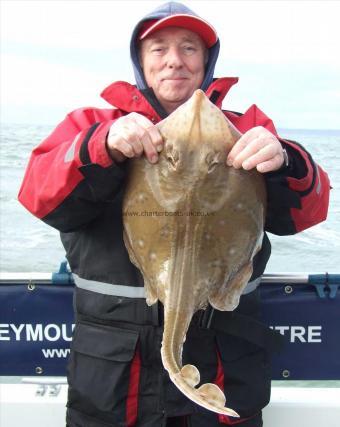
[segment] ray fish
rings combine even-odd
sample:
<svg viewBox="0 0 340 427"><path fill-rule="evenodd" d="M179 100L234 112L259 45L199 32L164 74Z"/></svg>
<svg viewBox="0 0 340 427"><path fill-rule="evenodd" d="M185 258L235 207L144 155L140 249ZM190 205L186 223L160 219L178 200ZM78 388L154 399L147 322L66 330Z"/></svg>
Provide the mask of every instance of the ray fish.
<svg viewBox="0 0 340 427"><path fill-rule="evenodd" d="M264 227L266 191L262 175L255 170L247 171L227 166L226 159L229 151L241 135L225 116L205 95L201 90L197 90L190 99L157 125L164 140L164 148L156 164L151 164L143 157L130 160L128 179L123 205L124 241L131 260L140 270L143 275L147 305L151 305L160 300L164 307L164 328L161 351L162 362L172 381L184 395L199 405L217 413L237 417L237 413L233 409L226 407L226 398L222 390L212 382L200 385L200 374L197 368L190 364L182 366L182 352L188 327L195 312L206 308L209 303L216 310L231 311L237 307L240 297L252 274L254 257L261 247Z"/></svg>

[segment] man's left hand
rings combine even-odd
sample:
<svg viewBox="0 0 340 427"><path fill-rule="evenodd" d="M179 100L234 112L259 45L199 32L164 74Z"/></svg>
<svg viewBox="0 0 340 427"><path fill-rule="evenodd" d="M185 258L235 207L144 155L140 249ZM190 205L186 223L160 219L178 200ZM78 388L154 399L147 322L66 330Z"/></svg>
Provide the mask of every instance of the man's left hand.
<svg viewBox="0 0 340 427"><path fill-rule="evenodd" d="M255 168L262 173L271 172L280 169L284 162L283 148L278 139L269 131L262 126L258 126L251 129L244 133L241 138L237 141L228 155L227 160L227 164L237 169L241 168L248 170Z"/></svg>

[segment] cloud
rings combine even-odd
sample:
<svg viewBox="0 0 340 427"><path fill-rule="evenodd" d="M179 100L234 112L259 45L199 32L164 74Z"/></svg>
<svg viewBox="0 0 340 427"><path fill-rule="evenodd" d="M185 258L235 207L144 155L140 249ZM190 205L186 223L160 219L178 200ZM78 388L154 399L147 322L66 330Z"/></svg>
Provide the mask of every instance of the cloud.
<svg viewBox="0 0 340 427"><path fill-rule="evenodd" d="M1 86L2 120L17 121L28 119L27 111L36 114L41 110L45 117L47 108L51 111L51 122L62 110L66 112L83 105L103 106L98 94L111 81L123 79L134 82L128 48L131 32L136 22L144 15L158 5L160 1L44 1L2 1L1 28L2 41ZM219 76L230 75L240 75L240 82L227 99L227 108L243 111L252 103L256 103L266 111L284 119L282 125L289 126L309 127L316 123L315 117L322 117L321 122L331 127L340 127L334 119L339 109L339 95L332 91L340 86L340 56L335 53L339 51L340 29L337 21L340 14L340 2L314 1L208 1L183 1L187 5L214 24L222 41L219 61L216 69ZM297 113L302 122L295 119Z"/></svg>
<svg viewBox="0 0 340 427"><path fill-rule="evenodd" d="M183 1L215 26L222 41L223 50L222 54L231 59L260 62L307 61L325 61L340 64L339 55L333 55L338 51L340 32L338 22L340 11L340 3L332 1L220 1ZM137 21L161 2L157 1L83 1L75 0L61 1L57 0L41 1L3 1L2 8L2 41L22 42L55 48L90 50L111 50L123 46L127 48L132 29Z"/></svg>
<svg viewBox="0 0 340 427"><path fill-rule="evenodd" d="M215 15L210 11L211 21L217 24L222 41L222 53L223 57L241 61L257 63L287 63L291 64L302 63L324 63L340 66L339 55L334 54L339 50L340 38L340 31L338 23L338 19L340 12L340 3L331 1L242 1L240 2L224 2L224 13Z"/></svg>

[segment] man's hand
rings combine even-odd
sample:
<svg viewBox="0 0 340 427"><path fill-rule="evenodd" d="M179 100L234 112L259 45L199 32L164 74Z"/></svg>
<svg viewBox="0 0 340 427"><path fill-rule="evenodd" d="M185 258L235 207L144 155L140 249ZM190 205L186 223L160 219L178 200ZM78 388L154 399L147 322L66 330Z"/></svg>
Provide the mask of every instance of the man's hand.
<svg viewBox="0 0 340 427"><path fill-rule="evenodd" d="M269 131L261 126L251 129L241 136L227 156L227 164L238 169L242 167L243 169L248 170L255 168L262 173L274 171L280 169L284 162L283 148L278 139Z"/></svg>
<svg viewBox="0 0 340 427"><path fill-rule="evenodd" d="M131 113L116 120L112 125L109 132L106 143L107 149L112 159L117 162L121 162L128 158L139 157L144 154L151 163L156 163L158 160L158 153L163 149L163 140L156 126L144 116L137 113Z"/></svg>

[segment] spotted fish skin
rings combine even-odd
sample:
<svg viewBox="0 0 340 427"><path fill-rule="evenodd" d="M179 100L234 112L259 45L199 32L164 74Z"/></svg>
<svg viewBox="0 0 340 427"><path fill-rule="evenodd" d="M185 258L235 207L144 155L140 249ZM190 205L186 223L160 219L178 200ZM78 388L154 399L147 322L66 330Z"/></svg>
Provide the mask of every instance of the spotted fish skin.
<svg viewBox="0 0 340 427"><path fill-rule="evenodd" d="M261 247L264 227L266 191L263 177L256 170L248 171L227 166L226 159L231 148L241 135L217 107L213 105L201 90L197 90L190 99L157 126L164 140L164 147L157 164L150 164L144 157L131 160L127 185L123 205L124 240L131 260L143 273L147 304L151 305L160 300L164 306L164 329L161 352L163 364L173 382L189 399L214 412L238 417L236 412L225 406L225 395L215 384L204 384L196 388L200 381L198 369L191 365L182 366L182 348L192 317L197 310L205 309L209 303L218 310L231 311L237 307L240 296L252 273L252 260Z"/></svg>

